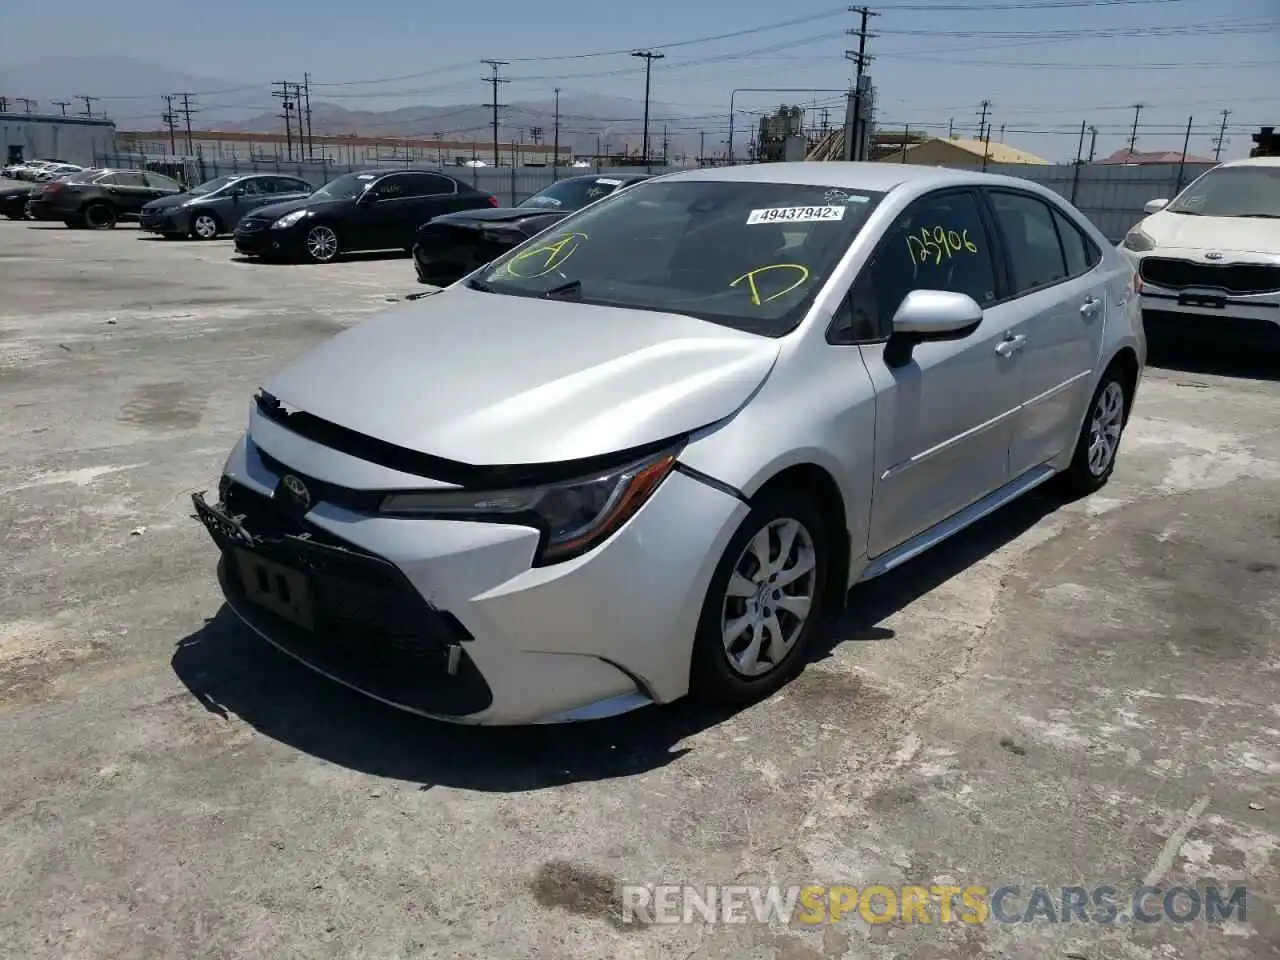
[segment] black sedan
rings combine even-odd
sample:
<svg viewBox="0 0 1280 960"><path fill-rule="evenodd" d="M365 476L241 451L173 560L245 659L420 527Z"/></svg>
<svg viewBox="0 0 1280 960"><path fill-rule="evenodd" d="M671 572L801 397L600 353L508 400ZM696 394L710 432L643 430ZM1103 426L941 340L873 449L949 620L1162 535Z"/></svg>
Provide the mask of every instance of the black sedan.
<svg viewBox="0 0 1280 960"><path fill-rule="evenodd" d="M349 252L411 249L418 226L437 215L498 205L495 198L447 175L435 171L398 169L393 171L377 170L341 175L305 198L258 208L241 219L234 232L235 249L243 255L285 259L303 259L319 263L330 262Z"/></svg>
<svg viewBox="0 0 1280 960"><path fill-rule="evenodd" d="M470 211L436 217L419 228L413 254L419 283L443 286L452 283L587 205L629 185L648 179L648 175L626 174L581 176L558 181L513 207Z"/></svg>
<svg viewBox="0 0 1280 960"><path fill-rule="evenodd" d="M17 187L10 187L0 190L0 214L11 220L23 220L26 215L25 211L26 205L31 196L39 191L39 187L26 185Z"/></svg>

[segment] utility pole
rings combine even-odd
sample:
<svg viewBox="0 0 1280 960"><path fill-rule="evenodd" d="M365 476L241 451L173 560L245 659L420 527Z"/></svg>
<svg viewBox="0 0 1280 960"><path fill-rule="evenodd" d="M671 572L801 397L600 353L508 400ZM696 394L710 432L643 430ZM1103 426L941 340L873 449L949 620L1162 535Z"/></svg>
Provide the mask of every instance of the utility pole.
<svg viewBox="0 0 1280 960"><path fill-rule="evenodd" d="M646 63L645 97L644 104L643 129L643 159L646 164L649 158L649 122L651 79L651 70L653 61L657 59L664 59L666 54L656 53L650 51L635 51L630 55L645 59Z"/></svg>
<svg viewBox="0 0 1280 960"><path fill-rule="evenodd" d="M499 166L500 159L499 146L499 110L503 105L499 104L498 99L499 84L511 82L499 76L500 67L507 66L509 62L486 59L481 61L492 69L492 77L483 78L485 82L490 83L492 88L492 117L493 159L495 168Z"/></svg>
<svg viewBox="0 0 1280 960"><path fill-rule="evenodd" d="M560 94L560 87L554 88L554 132L553 155L553 179L558 179L558 165L560 140L559 136L560 130L559 100Z"/></svg>
<svg viewBox="0 0 1280 960"><path fill-rule="evenodd" d="M1225 133L1228 118L1233 111L1224 108L1221 112L1222 118L1220 129L1218 136L1212 141L1215 146L1215 162L1219 161L1224 146L1227 141Z"/></svg>
<svg viewBox="0 0 1280 960"><path fill-rule="evenodd" d="M312 117L309 94L309 73L304 72L303 95L304 109L306 128L307 156L308 160L314 160L314 149L312 133Z"/></svg>
<svg viewBox="0 0 1280 960"><path fill-rule="evenodd" d="M699 161L698 165L701 169L705 164L705 140L706 134L703 130L700 134Z"/></svg>
<svg viewBox="0 0 1280 960"><path fill-rule="evenodd" d="M34 105L38 105L38 101L33 99L23 97L19 97L15 100L23 104L25 112L29 116L32 112L32 108Z"/></svg>
<svg viewBox="0 0 1280 960"><path fill-rule="evenodd" d="M1088 159L1088 163L1093 163L1096 155L1096 149L1098 133L1097 127L1092 125L1088 128L1090 133L1090 145Z"/></svg>
<svg viewBox="0 0 1280 960"><path fill-rule="evenodd" d="M61 116L67 116L67 107L71 105L69 101L52 101L53 106L58 106L61 110Z"/></svg>
<svg viewBox="0 0 1280 960"><path fill-rule="evenodd" d="M0 113L8 112L8 108L9 102L8 98L4 96L0 96Z"/></svg>
<svg viewBox="0 0 1280 960"><path fill-rule="evenodd" d="M667 125L664 123L663 130L663 165L666 166L668 162L668 153L670 142Z"/></svg>
<svg viewBox="0 0 1280 960"><path fill-rule="evenodd" d="M83 116L93 118L92 105L93 102L97 102L100 98L81 95L77 95L73 99L81 101L85 104L85 108Z"/></svg>
<svg viewBox="0 0 1280 960"><path fill-rule="evenodd" d="M174 112L173 103L176 95L170 94L162 95L166 105L165 111L161 119L169 133L171 153L176 156L176 137L175 133L176 123L176 116Z"/></svg>
<svg viewBox="0 0 1280 960"><path fill-rule="evenodd" d="M1134 105L1134 117L1131 135L1129 143L1129 153L1133 154L1135 151L1137 135L1137 130L1140 114L1145 105L1139 103Z"/></svg>
<svg viewBox="0 0 1280 960"><path fill-rule="evenodd" d="M981 111L978 129L978 140L984 139L988 115L993 103L988 100L981 101Z"/></svg>
<svg viewBox="0 0 1280 960"><path fill-rule="evenodd" d="M954 118L950 118L948 122L948 140L952 139L954 132Z"/></svg>
<svg viewBox="0 0 1280 960"><path fill-rule="evenodd" d="M184 92L177 95L181 96L183 104L182 110L185 122L187 156L194 156L194 151L192 139L191 116L193 112L199 112L198 110L194 110L191 105L191 98L193 94Z"/></svg>
<svg viewBox="0 0 1280 960"><path fill-rule="evenodd" d="M1181 155L1176 183L1173 195L1176 196L1181 192L1184 182L1186 157L1189 147L1193 122L1193 116L1189 116L1184 140L1184 144Z"/></svg>
<svg viewBox="0 0 1280 960"><path fill-rule="evenodd" d="M984 147L982 168L983 172L987 169L990 156L989 150L991 130L991 126L989 121L986 126L986 133L984 141Z"/></svg>
<svg viewBox="0 0 1280 960"><path fill-rule="evenodd" d="M866 66L870 59L866 53L866 42L875 35L868 33L869 18L878 14L864 7L849 7L849 12L860 14L860 29L845 31L851 35L855 34L860 38L857 52L845 50L845 59L855 62L854 88L852 92L852 114L851 123L847 131L846 142L844 153L846 160L862 160L862 80Z"/></svg>
<svg viewBox="0 0 1280 960"><path fill-rule="evenodd" d="M285 120L287 145L287 156L289 160L293 160L292 117L292 109L293 105L290 98L290 83L286 81L279 81L279 90L273 90L272 97L282 100L283 112L277 116Z"/></svg>

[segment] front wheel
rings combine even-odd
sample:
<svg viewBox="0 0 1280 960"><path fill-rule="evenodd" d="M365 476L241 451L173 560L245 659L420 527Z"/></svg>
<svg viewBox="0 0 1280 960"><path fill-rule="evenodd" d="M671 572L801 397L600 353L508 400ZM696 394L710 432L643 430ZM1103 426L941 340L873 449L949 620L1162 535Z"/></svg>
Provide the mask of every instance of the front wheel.
<svg viewBox="0 0 1280 960"><path fill-rule="evenodd" d="M822 517L810 499L793 490L784 490L768 496L755 505L729 543L711 581L699 621L691 667L691 692L701 699L724 704L747 704L775 692L803 667L815 633L820 629L821 612L830 569L830 540Z"/></svg>
<svg viewBox="0 0 1280 960"><path fill-rule="evenodd" d="M1084 496L1096 491L1106 484L1115 468L1122 433L1127 421L1129 397L1118 370L1112 367L1105 372L1090 403L1089 410L1077 441L1071 465L1061 474L1061 482L1067 493L1077 496Z"/></svg>
<svg viewBox="0 0 1280 960"><path fill-rule="evenodd" d="M221 232L221 226L216 216L210 213L199 213L193 219L191 225L191 234L195 239L208 241L216 239Z"/></svg>
<svg viewBox="0 0 1280 960"><path fill-rule="evenodd" d="M338 236L333 228L325 224L319 224L310 228L307 233L304 246L308 257L314 263L329 263L336 259L339 253L339 247Z"/></svg>

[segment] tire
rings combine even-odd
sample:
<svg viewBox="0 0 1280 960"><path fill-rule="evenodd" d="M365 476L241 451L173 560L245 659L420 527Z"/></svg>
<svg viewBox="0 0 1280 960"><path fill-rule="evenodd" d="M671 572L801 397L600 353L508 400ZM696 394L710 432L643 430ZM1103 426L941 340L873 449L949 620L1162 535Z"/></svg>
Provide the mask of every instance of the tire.
<svg viewBox="0 0 1280 960"><path fill-rule="evenodd" d="M83 220L78 217L71 217L63 220L65 226L71 229L82 229L85 225Z"/></svg>
<svg viewBox="0 0 1280 960"><path fill-rule="evenodd" d="M1065 494L1077 497L1088 495L1102 488L1108 481L1115 467L1123 431L1128 419L1130 396L1119 369L1113 365L1105 371L1090 402L1070 466L1060 474L1059 480Z"/></svg>
<svg viewBox="0 0 1280 960"><path fill-rule="evenodd" d="M712 577L697 628L691 666L691 692L696 699L716 704L745 705L774 693L804 667L815 633L821 629L823 601L832 564L828 531L824 519L810 498L793 489L783 489L762 499L752 509L730 541ZM795 575L785 583L763 578L769 567L762 568L756 550L764 547L774 566L770 577ZM791 533L788 554L781 555L781 536ZM749 650L755 637L758 656L753 668ZM776 635L784 639L781 651L771 650ZM748 618L744 629L733 632L733 624ZM803 616L799 616L804 598L809 602ZM744 595L749 586L758 591L751 597Z"/></svg>
<svg viewBox="0 0 1280 960"><path fill-rule="evenodd" d="M113 229L117 222L116 213L112 207L104 203L92 203L83 211L82 218L85 226L91 229Z"/></svg>
<svg viewBox="0 0 1280 960"><path fill-rule="evenodd" d="M200 212L193 217L190 227L190 236L194 239L205 241L214 240L223 232L223 226L216 214L209 212Z"/></svg>
<svg viewBox="0 0 1280 960"><path fill-rule="evenodd" d="M165 232L160 235L164 240L175 241L185 239L185 235L178 232Z"/></svg>
<svg viewBox="0 0 1280 960"><path fill-rule="evenodd" d="M339 239L336 231L331 225L320 223L309 228L303 242L303 250L307 259L315 263L330 263L337 259L340 254L340 248Z"/></svg>

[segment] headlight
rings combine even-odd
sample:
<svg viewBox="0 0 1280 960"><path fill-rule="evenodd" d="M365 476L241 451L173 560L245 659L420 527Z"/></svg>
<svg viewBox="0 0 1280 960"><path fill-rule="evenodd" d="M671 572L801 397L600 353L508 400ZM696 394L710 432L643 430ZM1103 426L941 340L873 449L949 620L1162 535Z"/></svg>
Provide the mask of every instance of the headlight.
<svg viewBox="0 0 1280 960"><path fill-rule="evenodd" d="M1126 235L1122 244L1124 248L1134 252L1145 252L1153 250L1155 246L1154 240L1136 225Z"/></svg>
<svg viewBox="0 0 1280 960"><path fill-rule="evenodd" d="M294 211L283 216L275 221L272 225L272 229L281 229L288 228L294 225L304 218L310 215L310 211L306 209Z"/></svg>
<svg viewBox="0 0 1280 960"><path fill-rule="evenodd" d="M538 566L564 561L585 554L610 536L641 508L674 467L679 451L676 447L591 477L531 488L497 491L449 491L388 494L380 505L383 514L448 519L514 523L538 528L542 534L534 564Z"/></svg>

